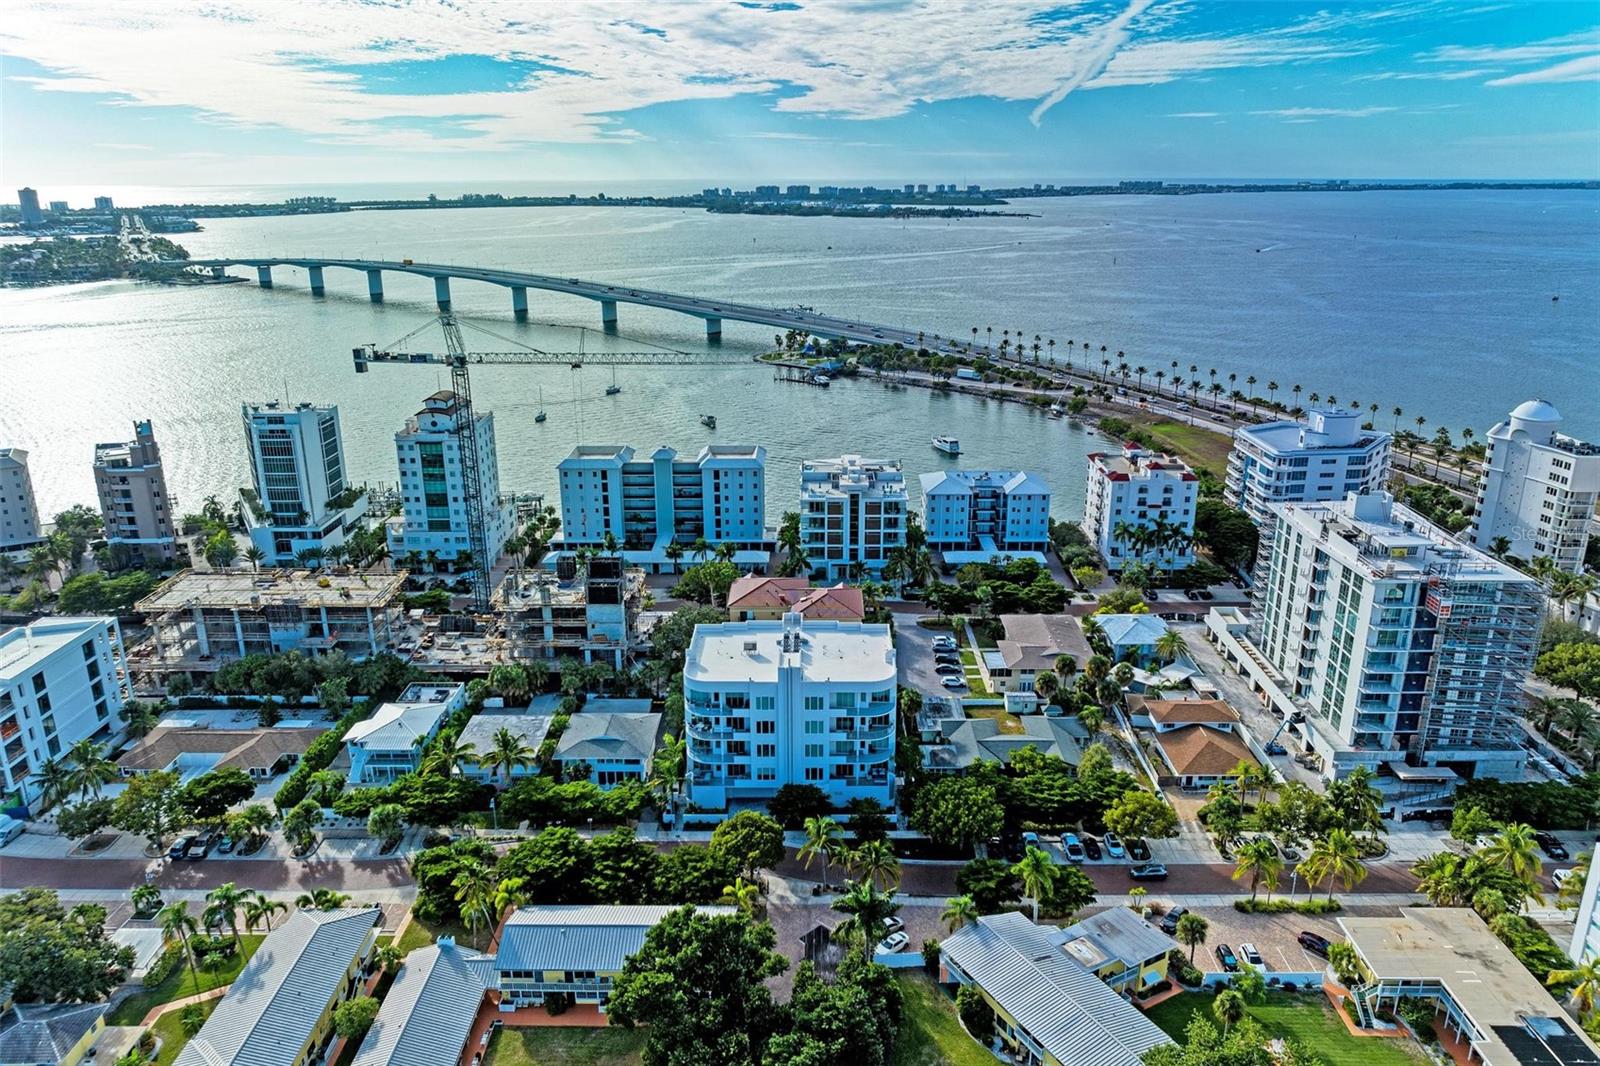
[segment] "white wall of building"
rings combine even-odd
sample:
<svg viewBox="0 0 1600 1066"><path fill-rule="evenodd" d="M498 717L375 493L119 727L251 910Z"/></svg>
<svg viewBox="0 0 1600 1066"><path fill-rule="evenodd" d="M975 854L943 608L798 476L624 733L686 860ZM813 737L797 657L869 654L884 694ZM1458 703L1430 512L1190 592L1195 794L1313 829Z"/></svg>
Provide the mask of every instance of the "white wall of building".
<svg viewBox="0 0 1600 1066"><path fill-rule="evenodd" d="M1550 557L1561 570L1579 574L1596 505L1600 497L1600 445L1590 444L1559 434L1560 414L1552 405L1539 399L1525 402L1489 431L1485 476L1469 536L1472 544L1490 551L1499 537L1507 541L1507 554L1529 561L1537 557Z"/></svg>
<svg viewBox="0 0 1600 1066"><path fill-rule="evenodd" d="M1312 410L1304 422L1289 420L1241 427L1234 433L1234 444L1228 460L1224 497L1228 504L1243 510L1258 523L1268 520L1273 504L1341 500L1351 493L1361 494L1384 490L1390 472L1391 438L1388 433L1362 429L1359 413L1336 410Z"/></svg>
<svg viewBox="0 0 1600 1066"><path fill-rule="evenodd" d="M799 512L802 543L815 577L830 581L848 578L853 563L861 563L869 574L880 574L891 550L905 544L907 496L903 471L899 461L870 460L852 454L829 460L807 460L802 463Z"/></svg>
<svg viewBox="0 0 1600 1066"><path fill-rule="evenodd" d="M241 407L255 492L272 518L262 520L247 503L245 509L247 530L254 545L265 552L268 565L292 565L296 553L308 547L323 549L342 543L358 522L365 507L364 497L345 510L330 509L330 502L349 488L337 406L302 403L292 407L271 401Z"/></svg>
<svg viewBox="0 0 1600 1066"><path fill-rule="evenodd" d="M427 397L422 408L395 437L402 507L398 520L391 519L386 529L390 557L402 558L413 552L426 556L432 551L440 561L452 561L463 552L471 552L462 458L463 454L459 417L453 394L446 391ZM484 530L488 565L493 565L514 530L514 507L501 500L493 412L475 412L479 480L484 509Z"/></svg>
<svg viewBox="0 0 1600 1066"><path fill-rule="evenodd" d="M19 448L0 448L0 550L8 553L24 551L40 541L39 526L40 522L28 465L28 452Z"/></svg>
<svg viewBox="0 0 1600 1066"><path fill-rule="evenodd" d="M1117 535L1119 525L1148 528L1163 520L1192 536L1199 492L1197 476L1180 460L1127 444L1120 453L1093 453L1088 456L1088 480L1083 528L1111 570L1119 570L1136 561L1166 568L1184 568L1194 561L1193 545L1164 549L1159 548L1139 549L1126 537Z"/></svg>

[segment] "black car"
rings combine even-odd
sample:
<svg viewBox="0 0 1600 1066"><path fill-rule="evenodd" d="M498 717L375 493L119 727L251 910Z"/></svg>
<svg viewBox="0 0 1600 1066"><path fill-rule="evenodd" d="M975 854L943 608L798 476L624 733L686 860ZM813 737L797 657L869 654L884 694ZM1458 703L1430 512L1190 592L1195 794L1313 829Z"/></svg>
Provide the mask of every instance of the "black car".
<svg viewBox="0 0 1600 1066"><path fill-rule="evenodd" d="M1151 858L1151 853L1147 843L1143 838L1131 838L1126 843L1126 848L1129 858L1138 862L1148 862Z"/></svg>
<svg viewBox="0 0 1600 1066"><path fill-rule="evenodd" d="M1082 837L1082 845L1088 859L1093 860L1099 860L1102 856L1102 852L1100 844L1096 838L1089 836Z"/></svg>
<svg viewBox="0 0 1600 1066"><path fill-rule="evenodd" d="M1551 834L1546 832L1539 832L1534 835L1536 841L1547 856L1553 860L1561 861L1569 859L1569 852L1559 840Z"/></svg>
<svg viewBox="0 0 1600 1066"><path fill-rule="evenodd" d="M936 653L934 657L935 663L940 664L960 665L961 661L959 655L955 653Z"/></svg>
<svg viewBox="0 0 1600 1066"><path fill-rule="evenodd" d="M1302 931L1297 938L1300 945L1308 951L1326 958L1331 941L1319 934L1308 931Z"/></svg>
<svg viewBox="0 0 1600 1066"><path fill-rule="evenodd" d="M1167 867L1160 863L1149 863L1142 865L1129 868L1130 879L1139 881L1154 880L1166 880L1168 875Z"/></svg>
<svg viewBox="0 0 1600 1066"><path fill-rule="evenodd" d="M1215 955L1226 972L1237 972L1239 968L1238 960L1230 946L1225 943L1216 945Z"/></svg>
<svg viewBox="0 0 1600 1066"><path fill-rule="evenodd" d="M179 860L187 858L189 852L197 843L200 838L198 834L192 833L185 833L177 838L171 846L168 852L168 859Z"/></svg>
<svg viewBox="0 0 1600 1066"><path fill-rule="evenodd" d="M1188 913L1187 908L1180 906L1174 906L1160 920L1159 927L1162 931L1170 936L1175 934L1178 922L1181 917Z"/></svg>

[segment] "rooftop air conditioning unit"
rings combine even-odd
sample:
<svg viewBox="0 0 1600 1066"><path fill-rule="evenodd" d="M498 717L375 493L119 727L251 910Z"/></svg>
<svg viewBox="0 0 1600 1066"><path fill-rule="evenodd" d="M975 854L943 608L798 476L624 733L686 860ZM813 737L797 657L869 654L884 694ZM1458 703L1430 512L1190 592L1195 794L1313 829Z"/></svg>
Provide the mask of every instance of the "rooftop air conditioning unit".
<svg viewBox="0 0 1600 1066"><path fill-rule="evenodd" d="M758 649L758 642L752 640L743 642L743 650L748 655L754 655Z"/></svg>

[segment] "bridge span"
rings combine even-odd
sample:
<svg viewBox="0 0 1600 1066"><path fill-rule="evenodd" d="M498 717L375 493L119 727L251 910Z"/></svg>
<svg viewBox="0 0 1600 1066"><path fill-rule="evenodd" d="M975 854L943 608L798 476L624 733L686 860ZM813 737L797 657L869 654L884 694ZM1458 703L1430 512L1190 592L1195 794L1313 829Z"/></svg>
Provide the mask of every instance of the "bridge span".
<svg viewBox="0 0 1600 1066"><path fill-rule="evenodd" d="M913 347L926 343L924 335L914 330L853 321L797 308L778 308L652 290L634 286L497 269L420 262L302 257L247 258L243 257L165 261L160 265L206 269L220 277L229 266L254 267L261 287L273 288L273 267L300 267L308 272L311 294L320 296L325 293L324 271L331 267L365 272L371 301L383 301L383 274L390 271L433 278L436 300L441 310L451 309L451 280L474 281L510 289L514 317L524 321L528 315L527 290L533 289L581 297L599 303L602 326L615 327L618 304L633 304L667 310L702 319L708 340L720 340L723 320L760 324L782 330L799 329L826 340L835 338L860 342L899 343ZM958 347L945 337L936 347L953 352Z"/></svg>

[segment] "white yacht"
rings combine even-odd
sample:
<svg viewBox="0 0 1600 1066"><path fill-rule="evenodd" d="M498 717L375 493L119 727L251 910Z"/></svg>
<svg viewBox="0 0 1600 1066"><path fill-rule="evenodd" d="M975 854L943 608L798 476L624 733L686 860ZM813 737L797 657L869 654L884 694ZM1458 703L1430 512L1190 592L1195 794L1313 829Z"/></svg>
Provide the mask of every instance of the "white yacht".
<svg viewBox="0 0 1600 1066"><path fill-rule="evenodd" d="M940 435L932 438L932 444L935 449L950 455L959 455L961 450L958 438L946 435Z"/></svg>

